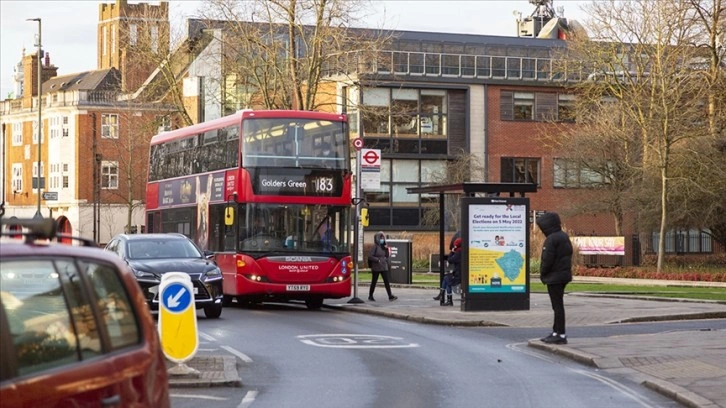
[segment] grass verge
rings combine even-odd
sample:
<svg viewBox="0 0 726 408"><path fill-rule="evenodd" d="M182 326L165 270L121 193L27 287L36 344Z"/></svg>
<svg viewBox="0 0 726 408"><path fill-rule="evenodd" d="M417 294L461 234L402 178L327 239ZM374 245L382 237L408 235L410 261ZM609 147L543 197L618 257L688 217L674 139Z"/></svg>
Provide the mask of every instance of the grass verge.
<svg viewBox="0 0 726 408"><path fill-rule="evenodd" d="M586 293L643 296L705 300L726 301L726 289L713 287L689 287L633 285L598 283L572 283L567 286L567 292L571 293L575 292ZM431 273L413 273L413 285L428 286L435 289L439 284L439 275ZM530 282L530 292L535 293L546 293L546 286L538 282ZM359 271L359 282L370 282L372 273Z"/></svg>

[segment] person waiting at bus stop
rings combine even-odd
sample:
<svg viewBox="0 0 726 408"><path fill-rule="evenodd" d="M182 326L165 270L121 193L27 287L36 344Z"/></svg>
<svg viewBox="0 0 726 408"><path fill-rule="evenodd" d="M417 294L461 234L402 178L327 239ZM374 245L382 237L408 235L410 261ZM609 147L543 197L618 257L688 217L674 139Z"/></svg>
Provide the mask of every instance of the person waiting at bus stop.
<svg viewBox="0 0 726 408"><path fill-rule="evenodd" d="M573 247L568 234L562 230L561 220L558 214L554 212L547 212L536 218L536 224L546 237L543 244L540 263L540 280L546 285L554 314L553 330L551 334L540 339L545 343L554 344L567 344L564 299L565 289L568 283L572 281L572 263Z"/></svg>
<svg viewBox="0 0 726 408"><path fill-rule="evenodd" d="M438 295L433 300L439 300L441 306L453 306L453 301L452 288L461 283L461 249L462 241L460 237L454 240L451 253L447 257L447 261L452 267L452 272L445 275L442 281L442 286ZM444 294L446 294L446 300L444 300Z"/></svg>
<svg viewBox="0 0 726 408"><path fill-rule="evenodd" d="M386 291L391 302L398 298L392 294L389 281L390 265L389 249L386 245L385 234L382 232L377 232L374 236L374 245L371 250L368 257L368 264L372 272L372 277L368 300L371 301L375 301L373 295L375 290L379 275L382 277Z"/></svg>

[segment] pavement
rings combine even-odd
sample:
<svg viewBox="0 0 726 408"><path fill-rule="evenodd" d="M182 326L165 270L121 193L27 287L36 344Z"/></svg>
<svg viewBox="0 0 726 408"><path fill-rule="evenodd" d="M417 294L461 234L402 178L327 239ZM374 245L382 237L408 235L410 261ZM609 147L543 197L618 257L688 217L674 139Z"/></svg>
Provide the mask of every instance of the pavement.
<svg viewBox="0 0 726 408"><path fill-rule="evenodd" d="M614 374L623 375L688 407L697 408L726 408L726 329L709 329L708 322L704 322L704 329L642 334L584 338L568 337L568 345L548 345L537 339L528 340L528 346L565 357L586 365ZM499 326L527 328L541 327L543 336L551 329L552 313L548 295L540 293L530 293L530 309L511 311L461 311L459 295L454 295L454 307L443 307L431 298L438 293L436 289L409 285L392 284L394 294L399 297L397 301L389 302L381 284L376 291L377 302L367 302L368 283L360 282L357 296L363 303L350 302L353 297L326 301L324 307L347 312L363 313L423 323L450 326ZM565 299L567 328L642 322L693 319L726 319L726 302L703 301L620 295L599 295L580 293L567 293ZM199 373L170 374L170 387L200 387L220 385L241 386L236 370L229 369L235 357L199 354L185 364ZM711 284L715 291L726 291L726 284Z"/></svg>

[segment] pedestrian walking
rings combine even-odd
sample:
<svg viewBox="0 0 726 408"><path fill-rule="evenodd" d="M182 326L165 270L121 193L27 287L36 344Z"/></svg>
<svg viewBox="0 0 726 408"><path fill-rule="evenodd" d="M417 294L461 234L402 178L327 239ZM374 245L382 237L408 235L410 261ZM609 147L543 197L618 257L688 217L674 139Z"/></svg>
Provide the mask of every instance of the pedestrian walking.
<svg viewBox="0 0 726 408"><path fill-rule="evenodd" d="M375 301L373 295L375 290L379 275L382 277L387 294L390 301L394 301L398 298L392 294L389 281L390 265L389 249L386 244L385 235L383 232L377 232L374 236L374 245L369 254L368 259L368 264L372 272L372 278L368 300L371 301Z"/></svg>
<svg viewBox="0 0 726 408"><path fill-rule="evenodd" d="M453 301L452 288L461 283L461 246L462 242L461 238L457 238L453 243L452 251L450 253L447 257L447 261L452 267L452 271L444 276L439 294L433 300L439 300L441 306L453 306ZM446 300L444 300L444 296L446 293Z"/></svg>
<svg viewBox="0 0 726 408"><path fill-rule="evenodd" d="M567 344L564 301L565 286L572 281L572 262L573 248L568 234L562 230L560 216L554 212L546 212L537 218L536 224L546 237L542 249L540 268L540 280L546 285L554 314L553 333L541 339L544 343L555 344Z"/></svg>

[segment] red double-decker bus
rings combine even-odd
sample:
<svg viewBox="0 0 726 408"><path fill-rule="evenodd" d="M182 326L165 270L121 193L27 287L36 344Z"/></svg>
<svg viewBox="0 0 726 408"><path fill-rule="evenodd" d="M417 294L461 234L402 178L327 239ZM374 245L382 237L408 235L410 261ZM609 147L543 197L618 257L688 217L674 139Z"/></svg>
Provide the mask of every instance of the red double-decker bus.
<svg viewBox="0 0 726 408"><path fill-rule="evenodd" d="M347 119L345 115L304 111L266 111L244 110L229 116L180 129L161 133L152 138L146 200L147 232L178 232L193 238L201 248L213 252L222 271L225 303L229 305L234 298L240 303L301 300L310 308L319 308L326 298L350 297L352 263L349 244L351 233L351 175Z"/></svg>

